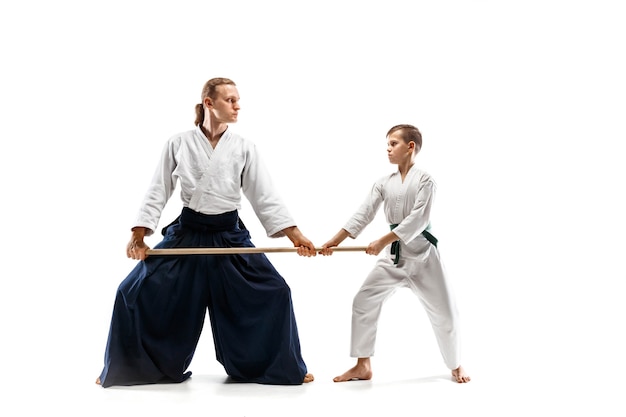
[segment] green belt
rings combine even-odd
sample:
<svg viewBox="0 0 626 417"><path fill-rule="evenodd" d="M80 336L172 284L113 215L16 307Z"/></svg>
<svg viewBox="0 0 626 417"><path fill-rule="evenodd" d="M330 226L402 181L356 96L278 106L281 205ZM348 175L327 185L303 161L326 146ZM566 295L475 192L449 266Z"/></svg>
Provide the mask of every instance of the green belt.
<svg viewBox="0 0 626 417"><path fill-rule="evenodd" d="M436 247L438 242L437 238L429 232L430 228L430 222L422 233L422 234L432 245ZM400 256L400 241L399 240L392 242L391 249L391 254L395 254L394 264L398 263ZM389 228L393 231L399 224L391 224Z"/></svg>

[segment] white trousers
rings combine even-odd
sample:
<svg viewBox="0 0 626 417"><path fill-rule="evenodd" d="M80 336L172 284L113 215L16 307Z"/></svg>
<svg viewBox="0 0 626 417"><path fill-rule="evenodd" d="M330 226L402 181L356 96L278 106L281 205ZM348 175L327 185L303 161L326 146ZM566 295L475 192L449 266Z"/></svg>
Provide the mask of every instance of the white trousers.
<svg viewBox="0 0 626 417"><path fill-rule="evenodd" d="M353 300L351 343L351 357L373 357L374 352L378 322L383 304L398 288L410 288L417 296L424 308L434 331L437 342L445 364L450 369L455 369L460 366L460 345L459 318L452 289L449 284L438 251L435 247L431 247L426 256L418 260L401 258L397 266L387 257L381 258L367 277Z"/></svg>

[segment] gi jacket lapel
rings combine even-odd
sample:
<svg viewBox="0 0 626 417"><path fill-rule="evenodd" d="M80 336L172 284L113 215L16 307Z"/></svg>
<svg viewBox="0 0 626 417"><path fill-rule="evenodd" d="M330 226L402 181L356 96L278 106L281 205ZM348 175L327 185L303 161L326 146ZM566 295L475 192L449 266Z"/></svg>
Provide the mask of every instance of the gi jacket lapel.
<svg viewBox="0 0 626 417"><path fill-rule="evenodd" d="M204 134L200 132L196 132L200 139L202 148L204 149L208 158L208 163L191 197L189 207L196 207L204 191L209 188L209 182L217 178L216 171L220 165L217 161L220 158L225 156L228 140L232 134L227 130L221 138L215 148L212 148Z"/></svg>

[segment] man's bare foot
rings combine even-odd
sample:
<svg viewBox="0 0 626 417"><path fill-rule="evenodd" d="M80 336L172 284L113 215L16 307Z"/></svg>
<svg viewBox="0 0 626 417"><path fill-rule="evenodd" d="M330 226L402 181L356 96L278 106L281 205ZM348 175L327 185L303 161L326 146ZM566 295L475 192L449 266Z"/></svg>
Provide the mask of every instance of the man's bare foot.
<svg viewBox="0 0 626 417"><path fill-rule="evenodd" d="M356 365L343 374L334 378L333 381L336 382L342 382L354 380L370 380L373 374L372 373L371 366L369 358L358 358Z"/></svg>
<svg viewBox="0 0 626 417"><path fill-rule="evenodd" d="M452 377L459 383L466 383L470 381L471 379L469 375L465 373L465 371L460 365L459 367L453 370L452 371Z"/></svg>
<svg viewBox="0 0 626 417"><path fill-rule="evenodd" d="M308 373L304 375L304 378L303 383L307 383L315 381L314 380L314 376L312 374Z"/></svg>
<svg viewBox="0 0 626 417"><path fill-rule="evenodd" d="M98 377L95 382L97 385L101 385L101 381L99 377Z"/></svg>

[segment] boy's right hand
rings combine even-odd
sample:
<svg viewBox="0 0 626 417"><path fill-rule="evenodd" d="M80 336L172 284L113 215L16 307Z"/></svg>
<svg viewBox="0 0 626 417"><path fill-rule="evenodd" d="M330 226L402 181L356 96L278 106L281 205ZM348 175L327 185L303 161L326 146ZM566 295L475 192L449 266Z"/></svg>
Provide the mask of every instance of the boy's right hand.
<svg viewBox="0 0 626 417"><path fill-rule="evenodd" d="M324 244L319 252L320 255L329 256L333 254L332 248L337 246L350 235L345 229L341 229L335 236Z"/></svg>
<svg viewBox="0 0 626 417"><path fill-rule="evenodd" d="M328 256L332 255L333 251L332 252L332 247L334 247L338 246L338 244L333 242L334 241L329 241L324 244L319 252L319 254L326 256Z"/></svg>

